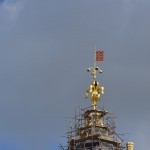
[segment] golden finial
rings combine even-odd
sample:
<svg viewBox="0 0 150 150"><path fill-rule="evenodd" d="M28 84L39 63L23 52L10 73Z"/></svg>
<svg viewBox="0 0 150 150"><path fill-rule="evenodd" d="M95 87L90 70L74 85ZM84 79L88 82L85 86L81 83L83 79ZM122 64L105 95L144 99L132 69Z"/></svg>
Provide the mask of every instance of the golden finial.
<svg viewBox="0 0 150 150"><path fill-rule="evenodd" d="M105 87L101 86L100 85L96 80L96 74L98 70L100 74L101 72L102 74L102 70L98 67L96 65L96 61L103 61L103 54L104 52L102 51L98 51L96 53L96 47L94 50L94 67L90 67L86 70L89 72L91 72L91 76L92 75L94 80L93 81L90 86L90 88L86 91L86 95L85 98L88 98L88 94L91 93L91 96L92 106L95 111L97 106L98 101L100 101L100 93L104 94L104 88ZM102 56L101 53L101 52L102 52Z"/></svg>

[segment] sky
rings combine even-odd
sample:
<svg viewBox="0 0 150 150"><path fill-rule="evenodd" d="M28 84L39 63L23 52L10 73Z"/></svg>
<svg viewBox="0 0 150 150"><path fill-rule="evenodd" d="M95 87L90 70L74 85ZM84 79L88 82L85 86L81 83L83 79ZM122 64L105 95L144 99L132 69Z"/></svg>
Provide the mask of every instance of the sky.
<svg viewBox="0 0 150 150"><path fill-rule="evenodd" d="M67 124L66 117L74 115L74 111L76 107L80 106L84 107L90 104L90 100L84 100L85 92L88 88L93 78L85 71L88 67L93 65L94 50L95 44L98 49L103 49L105 52L105 62L96 64L103 70L103 74L98 76L98 80L105 88L105 95L102 96L100 106L104 106L106 110L115 114L116 118L117 131L124 134L125 143L132 140L135 144L135 150L148 150L150 141L149 135L150 117L150 96L149 92L150 88L150 58L149 60L150 52L150 18L150 0L50 0L0 0L0 150L59 150L59 144L64 145L67 139L63 138L67 130Z"/></svg>

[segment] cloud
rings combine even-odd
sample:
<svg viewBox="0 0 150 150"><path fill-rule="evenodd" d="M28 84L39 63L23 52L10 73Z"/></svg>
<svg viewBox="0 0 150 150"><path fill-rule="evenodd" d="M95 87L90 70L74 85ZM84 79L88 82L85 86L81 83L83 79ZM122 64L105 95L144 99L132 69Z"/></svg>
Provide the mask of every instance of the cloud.
<svg viewBox="0 0 150 150"><path fill-rule="evenodd" d="M148 149L150 141L149 137L150 131L148 129L150 125L150 123L148 119L148 118L143 121L142 117L140 120L139 118L139 122L135 128L136 128L135 139L132 139L140 142L136 142L135 145L135 149L140 149L138 150L142 149L144 150Z"/></svg>
<svg viewBox="0 0 150 150"><path fill-rule="evenodd" d="M0 4L4 2L6 0L0 0Z"/></svg>
<svg viewBox="0 0 150 150"><path fill-rule="evenodd" d="M14 20L17 16L19 13L19 12L23 7L23 0L5 0L1 3L0 10L0 19L3 18L5 20L9 20L7 19L11 20Z"/></svg>

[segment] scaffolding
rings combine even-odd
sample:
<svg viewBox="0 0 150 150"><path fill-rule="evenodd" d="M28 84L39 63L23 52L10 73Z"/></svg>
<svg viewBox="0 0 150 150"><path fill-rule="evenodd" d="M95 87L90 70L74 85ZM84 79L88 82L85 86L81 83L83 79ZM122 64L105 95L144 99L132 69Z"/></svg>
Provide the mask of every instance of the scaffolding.
<svg viewBox="0 0 150 150"><path fill-rule="evenodd" d="M99 108L94 110L93 111L92 106L84 109L80 109L79 114L76 114L76 110L75 112L75 116L71 118L70 119L70 124L68 128L68 132L66 133L68 140L67 146L62 146L61 145L60 150L122 150L125 148L122 138L117 134L115 130L116 128L113 114L108 112L103 109Z"/></svg>

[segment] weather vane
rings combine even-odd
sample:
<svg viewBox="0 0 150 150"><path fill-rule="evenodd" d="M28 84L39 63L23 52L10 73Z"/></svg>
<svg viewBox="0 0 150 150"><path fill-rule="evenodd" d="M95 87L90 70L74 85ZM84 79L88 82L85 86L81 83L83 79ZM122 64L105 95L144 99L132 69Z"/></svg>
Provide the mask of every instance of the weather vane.
<svg viewBox="0 0 150 150"><path fill-rule="evenodd" d="M89 93L91 93L91 98L90 96L91 100L93 109L96 110L97 104L99 100L100 102L100 93L104 94L104 87L99 84L96 80L96 75L97 71L100 73L102 73L102 71L98 66L97 68L96 62L100 61L104 61L104 51L102 50L96 50L96 47L94 50L94 67L90 67L86 70L89 72L90 72L93 77L94 80L93 81L90 86L90 88L86 91L86 95L85 98L88 98Z"/></svg>

